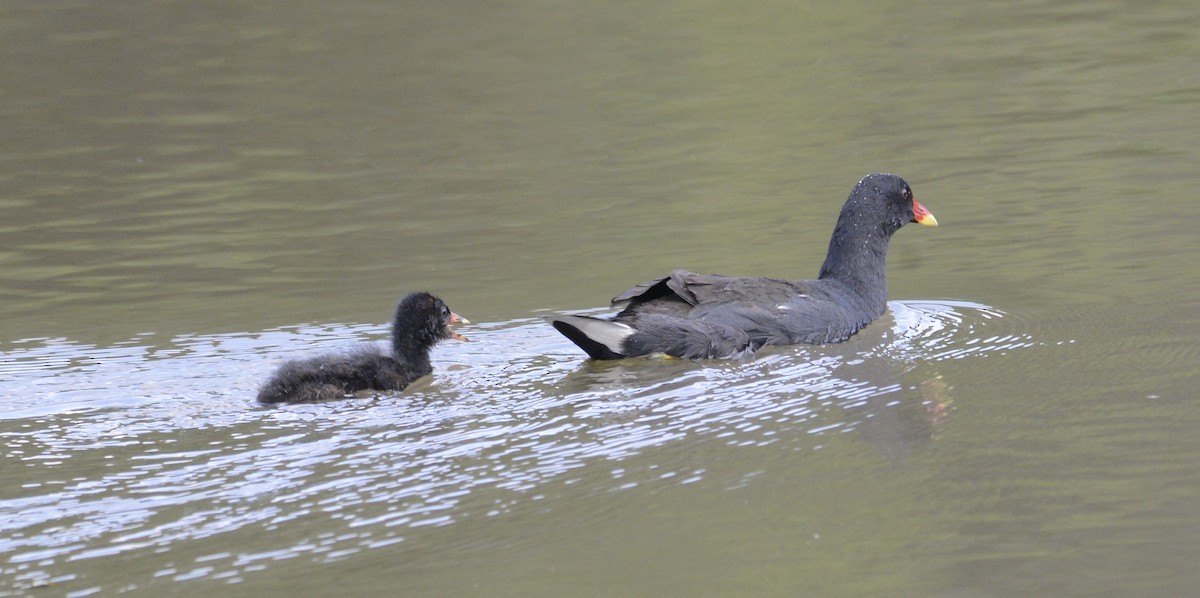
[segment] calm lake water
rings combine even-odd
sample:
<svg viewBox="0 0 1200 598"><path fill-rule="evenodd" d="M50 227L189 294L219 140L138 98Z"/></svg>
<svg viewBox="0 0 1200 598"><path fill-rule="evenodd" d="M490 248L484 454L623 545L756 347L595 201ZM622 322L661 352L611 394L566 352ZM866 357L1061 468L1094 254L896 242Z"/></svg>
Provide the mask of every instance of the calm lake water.
<svg viewBox="0 0 1200 598"><path fill-rule="evenodd" d="M0 535L0 596L172 595L651 596L1190 596L1200 584L1200 273L1200 160L1200 11L1193 2L770 3L650 2L74 2L11 0L0 3ZM904 228L891 244L889 314L843 346L769 348L750 361L698 363L647 359L595 364L537 317L552 310L605 315L612 294L673 269L805 279L816 275L839 207L856 180L873 170L901 173L942 226ZM410 290L432 290L475 323L461 329L472 341L438 346L433 376L380 399L266 409L253 402L257 386L283 360L385 339L395 301Z"/></svg>

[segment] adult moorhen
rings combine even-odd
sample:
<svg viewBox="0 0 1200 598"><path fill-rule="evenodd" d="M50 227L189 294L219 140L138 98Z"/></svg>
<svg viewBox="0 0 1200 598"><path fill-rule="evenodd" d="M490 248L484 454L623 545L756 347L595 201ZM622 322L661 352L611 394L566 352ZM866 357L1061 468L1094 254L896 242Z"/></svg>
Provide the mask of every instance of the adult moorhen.
<svg viewBox="0 0 1200 598"><path fill-rule="evenodd" d="M886 257L891 236L908 221L937 227L936 218L914 199L909 183L894 174L874 173L861 179L851 192L837 219L825 261L816 280L797 281L698 274L681 270L626 290L612 300L613 305L627 304L612 320L566 314L544 318L594 359L616 359L657 353L692 359L747 357L765 344L828 343L842 342L885 313L887 300Z"/></svg>

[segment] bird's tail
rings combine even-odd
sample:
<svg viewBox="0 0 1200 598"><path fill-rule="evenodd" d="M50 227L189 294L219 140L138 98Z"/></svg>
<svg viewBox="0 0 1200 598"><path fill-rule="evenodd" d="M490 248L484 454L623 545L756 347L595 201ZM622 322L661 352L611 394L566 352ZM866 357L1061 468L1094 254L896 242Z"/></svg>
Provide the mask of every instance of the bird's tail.
<svg viewBox="0 0 1200 598"><path fill-rule="evenodd" d="M621 359L627 356L624 345L626 340L637 331L633 328L624 324L587 316L563 315L543 316L552 326L582 349L593 359L606 360Z"/></svg>

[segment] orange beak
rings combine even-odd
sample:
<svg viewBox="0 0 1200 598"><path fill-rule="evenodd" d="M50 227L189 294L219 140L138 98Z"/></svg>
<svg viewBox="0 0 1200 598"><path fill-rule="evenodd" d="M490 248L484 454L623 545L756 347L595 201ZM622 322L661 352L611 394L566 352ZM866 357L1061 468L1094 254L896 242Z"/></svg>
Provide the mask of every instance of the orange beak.
<svg viewBox="0 0 1200 598"><path fill-rule="evenodd" d="M448 324L470 324L470 321L463 317L451 311ZM450 337L452 339L467 342L469 339L455 331L451 330Z"/></svg>
<svg viewBox="0 0 1200 598"><path fill-rule="evenodd" d="M927 226L937 227L938 223L935 217L922 205L914 199L913 202L913 222L914 222Z"/></svg>

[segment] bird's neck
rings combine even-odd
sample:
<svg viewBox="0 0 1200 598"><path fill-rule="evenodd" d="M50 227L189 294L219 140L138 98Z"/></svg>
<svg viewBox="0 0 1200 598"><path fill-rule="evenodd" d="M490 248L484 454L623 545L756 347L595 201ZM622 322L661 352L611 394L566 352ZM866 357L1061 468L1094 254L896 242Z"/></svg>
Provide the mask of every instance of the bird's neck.
<svg viewBox="0 0 1200 598"><path fill-rule="evenodd" d="M398 329L393 331L393 357L399 361L408 363L415 369L428 369L431 365L429 355L434 341L422 333L415 335L403 334Z"/></svg>
<svg viewBox="0 0 1200 598"><path fill-rule="evenodd" d="M841 283L857 294L864 302L880 313L885 309L887 300L886 259L891 236L878 228L864 229L844 229L840 221L831 239L826 259L821 268L818 278L822 280L833 280Z"/></svg>

